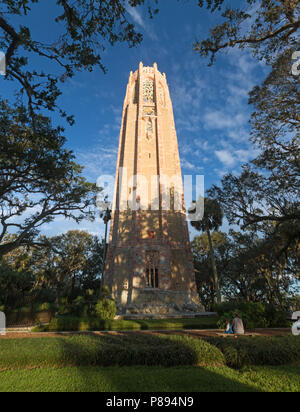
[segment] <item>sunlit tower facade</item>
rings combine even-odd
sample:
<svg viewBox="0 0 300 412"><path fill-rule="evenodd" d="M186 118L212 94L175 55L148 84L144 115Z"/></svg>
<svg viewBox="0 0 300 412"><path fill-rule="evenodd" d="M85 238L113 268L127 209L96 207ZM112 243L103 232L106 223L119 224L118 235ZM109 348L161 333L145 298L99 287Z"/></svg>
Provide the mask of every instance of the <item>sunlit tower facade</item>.
<svg viewBox="0 0 300 412"><path fill-rule="evenodd" d="M175 314L179 312L194 312L200 309L195 279L195 275L184 202L183 186L178 145L172 106L166 75L159 72L156 63L151 67L144 67L141 62L136 73L130 73L124 104L119 144L112 217L104 280L110 288L118 306L119 313L128 314Z"/></svg>

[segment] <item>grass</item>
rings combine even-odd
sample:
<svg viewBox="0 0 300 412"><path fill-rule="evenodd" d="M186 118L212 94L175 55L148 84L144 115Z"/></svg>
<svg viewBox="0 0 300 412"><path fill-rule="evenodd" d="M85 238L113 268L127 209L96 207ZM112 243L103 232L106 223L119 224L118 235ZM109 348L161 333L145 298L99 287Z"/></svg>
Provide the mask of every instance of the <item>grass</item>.
<svg viewBox="0 0 300 412"><path fill-rule="evenodd" d="M37 332L70 331L114 331L137 330L171 330L194 329L217 329L217 318L201 318L181 319L183 318L175 319L160 319L138 320L116 320L104 321L97 319L89 319L69 317L59 317L53 319L50 324L42 327L37 327L32 331Z"/></svg>
<svg viewBox="0 0 300 412"><path fill-rule="evenodd" d="M184 392L300 392L300 340L294 337L259 338L231 340L217 338L205 340L185 336L153 335L140 333L122 334L111 333L100 336L90 335L83 335L54 338L0 339L0 392ZM245 360L261 365L264 361L263 366L242 366ZM270 362L278 363L278 366L271 366ZM238 367L241 369L232 369L227 365ZM288 365L282 363L294 362Z"/></svg>
<svg viewBox="0 0 300 412"><path fill-rule="evenodd" d="M144 392L148 391L152 392L300 392L300 367L296 366L266 367L257 367L247 368L240 371L233 370L227 367L206 367L206 368L186 366L170 368L154 367L124 367L120 368L82 367L69 367L61 369L49 368L30 370L12 370L0 373L0 392Z"/></svg>

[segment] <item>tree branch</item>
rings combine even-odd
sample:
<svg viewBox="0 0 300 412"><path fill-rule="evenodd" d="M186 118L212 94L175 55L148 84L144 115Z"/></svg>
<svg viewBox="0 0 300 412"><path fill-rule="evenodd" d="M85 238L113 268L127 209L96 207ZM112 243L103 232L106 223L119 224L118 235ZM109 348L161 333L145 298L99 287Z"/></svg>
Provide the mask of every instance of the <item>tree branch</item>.
<svg viewBox="0 0 300 412"><path fill-rule="evenodd" d="M11 59L14 53L18 47L22 42L22 38L21 37L14 29L11 25L9 25L4 18L0 16L0 26L5 32L11 36L13 40L12 41L6 53L6 64L9 65Z"/></svg>

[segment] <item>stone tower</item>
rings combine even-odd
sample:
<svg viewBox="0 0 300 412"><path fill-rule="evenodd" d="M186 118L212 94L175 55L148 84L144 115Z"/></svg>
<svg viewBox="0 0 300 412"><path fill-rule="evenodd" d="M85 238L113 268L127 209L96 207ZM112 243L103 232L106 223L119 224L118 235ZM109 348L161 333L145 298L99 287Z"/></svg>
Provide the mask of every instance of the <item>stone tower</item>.
<svg viewBox="0 0 300 412"><path fill-rule="evenodd" d="M113 209L104 280L111 289L118 306L119 313L128 314L175 314L179 312L193 312L201 310L196 289L195 277L184 203L183 188L179 154L172 105L165 74L159 73L156 62L153 67L144 67L141 62L138 70L130 75L124 105L119 145Z"/></svg>

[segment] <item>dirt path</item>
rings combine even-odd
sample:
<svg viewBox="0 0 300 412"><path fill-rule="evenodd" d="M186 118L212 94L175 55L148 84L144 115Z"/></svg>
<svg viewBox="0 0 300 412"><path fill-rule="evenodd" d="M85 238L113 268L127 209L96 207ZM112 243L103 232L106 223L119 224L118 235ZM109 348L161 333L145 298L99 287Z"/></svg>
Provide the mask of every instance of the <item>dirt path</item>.
<svg viewBox="0 0 300 412"><path fill-rule="evenodd" d="M101 336L109 334L137 333L150 334L159 334L186 335L197 338L208 337L216 337L220 330L178 330L166 331L160 330L158 331L143 331L109 332L94 332L68 333L64 332L58 333L41 333L17 332L8 333L4 336L0 335L0 339L13 339L36 338L46 338L52 337L54 338L66 336L72 336L80 334L87 334L97 336ZM254 333L260 336L283 336L291 335L291 329L257 329L248 332Z"/></svg>

